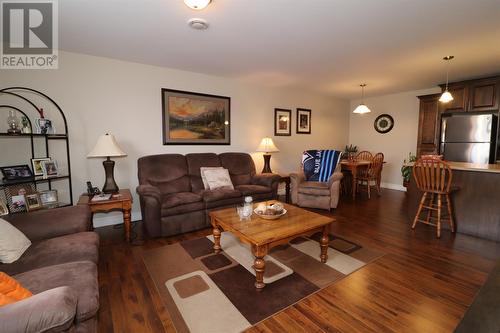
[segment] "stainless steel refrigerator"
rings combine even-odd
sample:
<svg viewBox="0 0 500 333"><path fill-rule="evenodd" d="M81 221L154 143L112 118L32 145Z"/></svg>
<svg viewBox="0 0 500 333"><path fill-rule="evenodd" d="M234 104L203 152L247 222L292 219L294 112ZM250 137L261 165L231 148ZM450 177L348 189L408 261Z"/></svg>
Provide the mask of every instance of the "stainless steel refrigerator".
<svg viewBox="0 0 500 333"><path fill-rule="evenodd" d="M443 116L441 126L440 153L444 155L444 159L450 161L478 163L494 163L495 156L496 141L497 117L492 114L482 114L478 115L464 114L454 114L450 116Z"/></svg>

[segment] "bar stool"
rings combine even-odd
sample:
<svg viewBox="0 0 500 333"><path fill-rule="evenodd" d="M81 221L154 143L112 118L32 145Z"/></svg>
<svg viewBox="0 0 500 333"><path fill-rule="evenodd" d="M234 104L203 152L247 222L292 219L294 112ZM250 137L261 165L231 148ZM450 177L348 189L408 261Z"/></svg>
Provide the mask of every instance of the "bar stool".
<svg viewBox="0 0 500 333"><path fill-rule="evenodd" d="M449 165L445 162L438 159L420 159L413 165L413 176L416 182L417 187L420 191L424 192L421 199L416 215L413 222L412 229L415 229L417 222L419 222L435 226L437 227L437 238L440 238L441 232L441 225L442 215L441 211L443 207L443 196L447 207L448 219L451 231L455 233L455 228L452 213L451 201L449 197L452 178L452 171ZM423 210L428 212L425 221L419 218ZM437 219L431 215L433 211L437 212ZM434 203L437 198L437 204ZM431 220L435 219L435 223Z"/></svg>

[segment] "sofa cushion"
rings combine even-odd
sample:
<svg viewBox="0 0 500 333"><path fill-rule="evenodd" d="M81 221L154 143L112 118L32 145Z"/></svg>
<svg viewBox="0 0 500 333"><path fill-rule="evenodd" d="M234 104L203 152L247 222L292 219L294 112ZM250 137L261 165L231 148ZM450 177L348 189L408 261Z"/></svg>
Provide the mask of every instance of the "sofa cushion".
<svg viewBox="0 0 500 333"><path fill-rule="evenodd" d="M35 294L37 294L57 287L68 286L76 295L78 300L77 303L76 322L84 321L96 315L99 307L99 291L97 277L97 267L95 263L88 261L78 261L69 263L49 266L29 271L13 276L20 282Z"/></svg>
<svg viewBox="0 0 500 333"><path fill-rule="evenodd" d="M185 156L178 154L164 154L160 155L154 155L142 157L138 161L138 167L139 185L149 184L155 186L159 189L162 194L166 194L180 192L187 192L191 191L191 188L187 164Z"/></svg>
<svg viewBox="0 0 500 333"><path fill-rule="evenodd" d="M217 154L213 153L194 153L192 154L187 154L186 159L188 167L188 173L190 177L192 191L195 192L206 188L203 185L200 172L200 167L221 167L221 163L219 158Z"/></svg>
<svg viewBox="0 0 500 333"><path fill-rule="evenodd" d="M240 198L242 195L241 191L228 189L219 188L221 189L203 191L202 194L204 203L205 202L213 202L225 199L236 198Z"/></svg>
<svg viewBox="0 0 500 333"><path fill-rule="evenodd" d="M192 212L200 210L203 210L205 207L205 203L202 201L198 201L198 202L183 204L171 207L163 207L162 205L161 212L161 216L164 217Z"/></svg>
<svg viewBox="0 0 500 333"><path fill-rule="evenodd" d="M298 187L298 193L313 195L326 196L330 196L330 191L329 184L325 182L304 181L306 182L304 182L300 183Z"/></svg>
<svg viewBox="0 0 500 333"><path fill-rule="evenodd" d="M241 192L244 196L262 193L268 193L272 192L272 189L268 187L259 185L239 185L235 187L235 189Z"/></svg>
<svg viewBox="0 0 500 333"><path fill-rule="evenodd" d="M229 171L233 185L246 185L251 183L252 178L256 173L255 169L255 165L250 155L246 153L237 153L231 152L229 153L223 153L219 155L220 160L223 167L229 170Z"/></svg>
<svg viewBox="0 0 500 333"><path fill-rule="evenodd" d="M5 263L12 263L19 259L31 245L31 241L19 230L10 223L4 219L0 218L0 262Z"/></svg>
<svg viewBox="0 0 500 333"><path fill-rule="evenodd" d="M167 195L162 198L162 204L160 208L165 209L181 205L186 204L197 202L201 202L203 200L202 199L201 195L193 193L194 192L178 192L180 193L175 193Z"/></svg>
<svg viewBox="0 0 500 333"><path fill-rule="evenodd" d="M98 253L99 239L97 234L93 232L83 232L74 234L62 236L40 241L32 244L28 250L15 263L0 265L0 269L10 275L16 274L30 270L48 266L76 261L88 260L97 263L98 261Z"/></svg>

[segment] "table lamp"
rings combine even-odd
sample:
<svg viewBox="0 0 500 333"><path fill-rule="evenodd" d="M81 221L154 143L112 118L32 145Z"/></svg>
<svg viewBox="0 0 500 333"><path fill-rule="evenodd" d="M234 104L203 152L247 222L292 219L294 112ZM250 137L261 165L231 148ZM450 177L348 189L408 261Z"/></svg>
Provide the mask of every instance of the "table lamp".
<svg viewBox="0 0 500 333"><path fill-rule="evenodd" d="M263 138L259 145L257 149L258 152L264 152L263 156L264 160L264 166L262 172L263 173L272 173L270 166L270 162L271 154L269 153L278 152L280 150L276 147L271 138L267 137L266 137L264 138Z"/></svg>
<svg viewBox="0 0 500 333"><path fill-rule="evenodd" d="M113 135L107 133L100 136L94 148L87 156L88 158L103 157L107 158L103 161L103 165L105 170L105 183L102 189L103 193L116 193L119 189L114 179L114 168L115 162L110 159L110 157L122 157L127 155L118 145Z"/></svg>

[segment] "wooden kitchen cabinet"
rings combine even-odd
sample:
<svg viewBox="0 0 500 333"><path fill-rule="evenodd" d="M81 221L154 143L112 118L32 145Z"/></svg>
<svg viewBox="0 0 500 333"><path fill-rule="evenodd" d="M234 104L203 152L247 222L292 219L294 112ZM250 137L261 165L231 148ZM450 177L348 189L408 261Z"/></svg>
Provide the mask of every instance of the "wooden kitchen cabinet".
<svg viewBox="0 0 500 333"><path fill-rule="evenodd" d="M441 108L443 112L471 112L494 111L498 111L499 107L500 81L500 77L491 77L482 79L470 80L448 84L448 88L454 99L454 100L447 103L442 103ZM445 85L440 85L443 92L445 89Z"/></svg>
<svg viewBox="0 0 500 333"><path fill-rule="evenodd" d="M441 94L435 94L431 95L419 96L420 102L417 148L417 157L428 154L437 154L439 150L439 135L440 119L439 98Z"/></svg>

